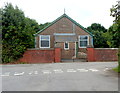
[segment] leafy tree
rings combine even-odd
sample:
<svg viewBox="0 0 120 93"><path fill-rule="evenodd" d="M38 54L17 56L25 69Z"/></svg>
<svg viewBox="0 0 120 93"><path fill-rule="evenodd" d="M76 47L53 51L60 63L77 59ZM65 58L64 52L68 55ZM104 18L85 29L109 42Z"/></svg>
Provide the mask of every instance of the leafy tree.
<svg viewBox="0 0 120 93"><path fill-rule="evenodd" d="M40 26L39 25L36 21L36 20L28 18L26 18L27 24L29 24L35 31L36 32L40 30Z"/></svg>
<svg viewBox="0 0 120 93"><path fill-rule="evenodd" d="M119 46L118 57L118 65L119 63L118 68L118 72L120 72L120 1L118 1L118 3L110 9L111 13L111 16L115 17L115 18L114 22L112 26L112 30L109 30L109 31L112 35L112 40L111 44L113 47L117 47L118 48Z"/></svg>
<svg viewBox="0 0 120 93"><path fill-rule="evenodd" d="M90 31L95 30L93 31L105 32L103 33L107 32L107 29L105 27L98 23L92 23L94 24L90 24L92 25L86 28Z"/></svg>
<svg viewBox="0 0 120 93"><path fill-rule="evenodd" d="M100 24L96 23L92 23L94 24L91 24L91 26L87 27L87 30L91 32L94 36L94 47L99 48L108 48L109 47L107 43L107 35L106 37L107 33L107 29L104 28L106 27L104 27Z"/></svg>
<svg viewBox="0 0 120 93"><path fill-rule="evenodd" d="M33 35L39 28L39 26L36 21L26 17L25 16L22 10L20 10L16 5L15 9L12 5L13 4L7 3L4 8L0 9L1 10L2 18L2 59L3 63L10 62L16 60L21 57L24 52L27 49L25 48L29 48L34 47L34 39Z"/></svg>
<svg viewBox="0 0 120 93"><path fill-rule="evenodd" d="M118 4L117 4L110 9L111 11L111 16L115 17L114 23L113 24L109 31L109 32L112 36L112 38L111 43L112 47L118 47L116 48L120 47L120 43L117 42L120 42L120 2L119 0Z"/></svg>
<svg viewBox="0 0 120 93"><path fill-rule="evenodd" d="M3 62L1 61L2 57L2 14L1 16L2 12L0 8L0 62Z"/></svg>
<svg viewBox="0 0 120 93"><path fill-rule="evenodd" d="M40 26L40 30L44 28L50 24L50 22L47 22L43 24L38 25Z"/></svg>

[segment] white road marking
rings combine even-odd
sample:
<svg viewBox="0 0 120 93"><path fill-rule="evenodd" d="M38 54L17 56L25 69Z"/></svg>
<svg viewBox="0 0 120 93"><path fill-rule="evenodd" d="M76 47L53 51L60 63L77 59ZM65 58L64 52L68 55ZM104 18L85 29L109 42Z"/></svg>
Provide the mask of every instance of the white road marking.
<svg viewBox="0 0 120 93"><path fill-rule="evenodd" d="M42 70L43 74L48 74L52 73L48 70L43 70L43 72Z"/></svg>
<svg viewBox="0 0 120 93"><path fill-rule="evenodd" d="M57 69L52 71L55 71L55 73L62 73L64 72L60 69Z"/></svg>
<svg viewBox="0 0 120 93"><path fill-rule="evenodd" d="M24 74L24 72L21 73L15 72L14 76L15 74L15 76L19 76Z"/></svg>
<svg viewBox="0 0 120 93"><path fill-rule="evenodd" d="M8 73L1 74L1 76L9 76L10 72L6 72Z"/></svg>
<svg viewBox="0 0 120 93"><path fill-rule="evenodd" d="M30 75L34 73L35 72L31 71L28 73Z"/></svg>
<svg viewBox="0 0 120 93"><path fill-rule="evenodd" d="M3 76L10 76L8 75L0 75Z"/></svg>
<svg viewBox="0 0 120 93"><path fill-rule="evenodd" d="M110 69L111 68L105 68L104 71L106 71Z"/></svg>
<svg viewBox="0 0 120 93"><path fill-rule="evenodd" d="M88 72L88 70L84 69L77 69L78 71L83 72Z"/></svg>
<svg viewBox="0 0 120 93"><path fill-rule="evenodd" d="M72 69L67 69L67 72L76 72L76 70Z"/></svg>
<svg viewBox="0 0 120 93"><path fill-rule="evenodd" d="M34 72L29 72L31 73L27 73L30 75Z"/></svg>
<svg viewBox="0 0 120 93"><path fill-rule="evenodd" d="M100 70L94 69L89 69L90 71L95 72L99 71Z"/></svg>
<svg viewBox="0 0 120 93"><path fill-rule="evenodd" d="M34 71L35 73L33 74L38 74L38 71Z"/></svg>

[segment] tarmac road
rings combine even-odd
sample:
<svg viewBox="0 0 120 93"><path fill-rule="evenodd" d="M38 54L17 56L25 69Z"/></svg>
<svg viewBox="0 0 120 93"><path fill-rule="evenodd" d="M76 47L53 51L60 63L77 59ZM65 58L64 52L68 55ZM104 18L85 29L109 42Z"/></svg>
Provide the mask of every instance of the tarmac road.
<svg viewBox="0 0 120 93"><path fill-rule="evenodd" d="M6 65L0 66L1 69L2 67L2 73L0 73L0 78L2 78L2 91L118 91L118 77L117 73L111 70L113 68L117 66L118 65L117 62L74 62L70 63L58 63L40 64L24 64L10 65Z"/></svg>

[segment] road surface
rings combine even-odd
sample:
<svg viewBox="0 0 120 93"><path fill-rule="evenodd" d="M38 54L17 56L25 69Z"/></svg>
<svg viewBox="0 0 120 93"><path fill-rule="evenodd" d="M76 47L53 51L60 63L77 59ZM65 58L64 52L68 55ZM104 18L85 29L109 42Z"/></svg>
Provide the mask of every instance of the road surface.
<svg viewBox="0 0 120 93"><path fill-rule="evenodd" d="M66 63L59 63L33 64L22 64L10 65L6 65L0 66L1 69L2 67L2 73L0 73L0 78L2 78L2 91L118 91L118 76L114 71L110 70L118 65L117 62L74 62L68 63L70 62Z"/></svg>

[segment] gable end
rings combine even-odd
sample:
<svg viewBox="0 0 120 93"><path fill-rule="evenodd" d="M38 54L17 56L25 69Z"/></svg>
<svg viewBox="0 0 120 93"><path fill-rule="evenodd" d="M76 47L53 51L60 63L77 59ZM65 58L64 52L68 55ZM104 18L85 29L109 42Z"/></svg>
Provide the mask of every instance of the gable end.
<svg viewBox="0 0 120 93"><path fill-rule="evenodd" d="M64 17L68 18L69 20L79 27L92 36L94 35L91 33L85 28L78 23L67 15L65 14L63 14L63 15L59 17L47 26L39 31L35 34L34 35L36 36L43 31L54 24L58 21Z"/></svg>

